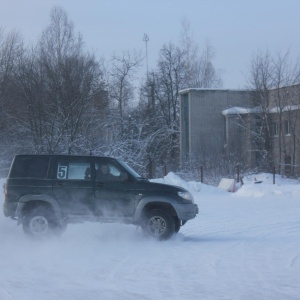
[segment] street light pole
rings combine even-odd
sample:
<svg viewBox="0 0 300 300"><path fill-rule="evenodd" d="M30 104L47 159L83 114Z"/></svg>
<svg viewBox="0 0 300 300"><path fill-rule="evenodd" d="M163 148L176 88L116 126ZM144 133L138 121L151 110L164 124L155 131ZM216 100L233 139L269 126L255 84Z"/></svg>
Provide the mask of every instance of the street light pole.
<svg viewBox="0 0 300 300"><path fill-rule="evenodd" d="M147 82L148 80L148 55L147 44L149 40L149 38L147 34L145 33L144 32L143 41L145 42L146 46L146 57L147 71Z"/></svg>

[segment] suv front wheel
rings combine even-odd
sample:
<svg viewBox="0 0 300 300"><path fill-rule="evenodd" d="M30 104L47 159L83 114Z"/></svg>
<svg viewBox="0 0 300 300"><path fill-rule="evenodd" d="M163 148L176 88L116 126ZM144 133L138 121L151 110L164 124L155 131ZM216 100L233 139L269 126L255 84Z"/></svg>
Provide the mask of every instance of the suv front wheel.
<svg viewBox="0 0 300 300"><path fill-rule="evenodd" d="M60 231L59 228L60 227L53 213L46 207L41 206L39 207L33 208L28 212L25 215L22 222L23 230L25 233L31 236L36 237L40 237L48 235L52 233L57 233Z"/></svg>
<svg viewBox="0 0 300 300"><path fill-rule="evenodd" d="M162 210L158 209L153 209L146 213L143 220L142 229L145 234L158 240L166 240L168 239L174 234L175 230L175 223L174 218L171 217L170 214Z"/></svg>

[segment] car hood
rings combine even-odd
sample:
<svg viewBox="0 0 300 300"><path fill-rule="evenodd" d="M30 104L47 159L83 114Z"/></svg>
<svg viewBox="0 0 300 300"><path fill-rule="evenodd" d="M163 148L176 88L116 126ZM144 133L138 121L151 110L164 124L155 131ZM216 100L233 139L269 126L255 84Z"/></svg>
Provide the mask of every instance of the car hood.
<svg viewBox="0 0 300 300"><path fill-rule="evenodd" d="M171 192L175 192L174 193L187 191L187 190L181 187L173 185L165 184L148 181L146 182L138 182L138 183L142 189L142 187L145 189L153 191Z"/></svg>

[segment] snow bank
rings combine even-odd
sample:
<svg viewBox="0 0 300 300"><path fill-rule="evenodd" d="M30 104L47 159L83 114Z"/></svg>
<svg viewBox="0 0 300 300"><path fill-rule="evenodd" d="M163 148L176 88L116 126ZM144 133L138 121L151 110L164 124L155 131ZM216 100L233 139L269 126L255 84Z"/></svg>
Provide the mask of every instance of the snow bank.
<svg viewBox="0 0 300 300"><path fill-rule="evenodd" d="M245 178L243 178L244 184L241 189L240 189L235 193L234 197L249 197L260 198L276 196L280 196L298 199L300 200L300 182L299 180L283 178L281 175L275 175L275 184L273 184L273 175L268 173L260 173L262 174L245 176Z"/></svg>
<svg viewBox="0 0 300 300"><path fill-rule="evenodd" d="M165 177L157 179L153 179L150 181L154 182L168 184L177 186L185 188L187 190L193 194L204 193L224 193L224 191L217 188L213 186L207 185L203 183L194 181L190 181L188 182L180 178L179 176L172 172L169 172Z"/></svg>
<svg viewBox="0 0 300 300"><path fill-rule="evenodd" d="M298 199L300 200L300 181L295 179L290 179L284 178L280 175L275 175L275 184L273 184L273 175L269 173L264 173L248 175L243 178L243 186L239 183L236 184L237 192L233 193L229 193L217 187L207 185L200 182L193 181L187 182L171 171L165 177L151 180L153 182L168 184L183 187L192 193L195 199L203 199L203 197L211 197L211 195L219 195L225 197L241 198L245 197L260 198L266 198L280 196Z"/></svg>

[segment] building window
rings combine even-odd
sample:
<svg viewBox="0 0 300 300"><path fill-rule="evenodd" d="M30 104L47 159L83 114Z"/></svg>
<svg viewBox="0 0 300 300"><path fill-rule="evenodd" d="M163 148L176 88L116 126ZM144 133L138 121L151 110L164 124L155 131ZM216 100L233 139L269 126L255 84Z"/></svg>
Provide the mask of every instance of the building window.
<svg viewBox="0 0 300 300"><path fill-rule="evenodd" d="M285 135L290 135L291 133L291 125L290 121L285 121L284 124Z"/></svg>
<svg viewBox="0 0 300 300"><path fill-rule="evenodd" d="M278 122L272 122L271 129L272 135L274 136L278 136L279 134L278 126Z"/></svg>

